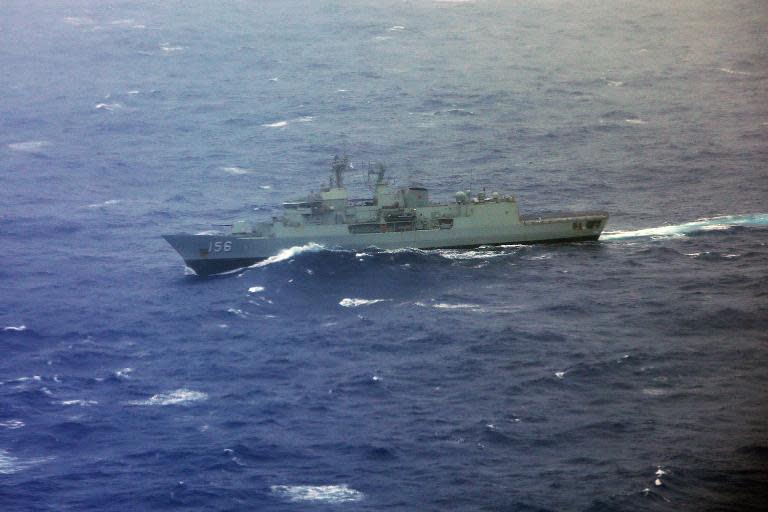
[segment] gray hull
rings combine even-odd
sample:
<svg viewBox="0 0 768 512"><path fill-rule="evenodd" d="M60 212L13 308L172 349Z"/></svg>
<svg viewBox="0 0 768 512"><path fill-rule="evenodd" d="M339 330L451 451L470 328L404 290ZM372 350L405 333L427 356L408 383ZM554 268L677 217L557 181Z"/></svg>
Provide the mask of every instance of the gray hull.
<svg viewBox="0 0 768 512"><path fill-rule="evenodd" d="M406 248L427 249L450 248L469 248L495 245L574 242L598 240L608 215L603 212L585 212L550 216L521 218L519 224L461 229L439 229L396 232L323 236L259 237L233 234L223 235L199 235L185 234L163 235L169 244L181 255L187 266L202 276L222 273L245 267L278 254L282 250L314 243L329 249L334 248L360 251L372 247L386 250ZM594 223L597 227L585 229L583 225L600 220Z"/></svg>

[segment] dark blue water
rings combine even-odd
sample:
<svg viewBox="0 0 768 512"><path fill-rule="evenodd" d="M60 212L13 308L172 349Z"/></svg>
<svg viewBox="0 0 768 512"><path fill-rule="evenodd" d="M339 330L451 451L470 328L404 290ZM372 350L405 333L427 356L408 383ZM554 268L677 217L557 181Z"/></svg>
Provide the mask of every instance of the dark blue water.
<svg viewBox="0 0 768 512"><path fill-rule="evenodd" d="M765 510L768 499L768 81L768 7L761 1L664 2L468 1L100 2L3 1L0 9L0 241L0 511L246 510L303 511ZM269 218L283 200L303 195L325 181L329 158L346 150L356 161L384 161L400 183L419 182L446 201L461 187L516 193L524 211L602 208L612 212L606 236L598 243L459 251L345 252L313 248L291 250L262 265L225 278L201 279L185 274L181 260L159 236L164 232L197 231L240 218ZM348 177L356 197L367 193L362 175Z"/></svg>

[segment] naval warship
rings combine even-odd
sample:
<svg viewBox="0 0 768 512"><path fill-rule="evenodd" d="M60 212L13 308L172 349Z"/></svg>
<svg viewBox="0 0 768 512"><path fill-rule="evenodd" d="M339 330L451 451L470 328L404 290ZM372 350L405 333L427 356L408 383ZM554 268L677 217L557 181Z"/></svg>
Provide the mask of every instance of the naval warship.
<svg viewBox="0 0 768 512"><path fill-rule="evenodd" d="M275 255L285 249L314 243L329 249L362 250L373 247L385 250L405 248L431 249L559 242L593 241L598 239L608 219L608 212L598 211L549 213L545 215L521 215L514 195L457 192L453 202L430 202L427 189L419 186L394 187L386 180L384 167L380 165L372 170L374 195L371 199L351 199L343 182L344 172L350 168L347 156L333 158L329 185L301 200L283 203L283 214L266 222L252 223L242 219L226 225L228 232L206 232L198 234L171 234L163 236L197 275L204 276L223 273L246 267Z"/></svg>

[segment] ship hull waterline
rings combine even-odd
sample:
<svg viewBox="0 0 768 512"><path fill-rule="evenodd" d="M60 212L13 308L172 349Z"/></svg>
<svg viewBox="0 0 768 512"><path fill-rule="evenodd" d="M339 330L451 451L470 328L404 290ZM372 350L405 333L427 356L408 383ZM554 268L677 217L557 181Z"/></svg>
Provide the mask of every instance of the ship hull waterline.
<svg viewBox="0 0 768 512"><path fill-rule="evenodd" d="M223 249L228 241L233 243L249 239L240 238L235 235L202 235L176 234L178 235L162 235L182 257L186 266L193 270L197 276L204 277L231 273L237 270L247 268L276 255L279 251L293 247L305 246L314 242L308 239L300 240L274 248L272 252L252 256L244 254L240 251L235 252L230 244L230 250L211 253L210 248L215 248L217 241ZM507 245L559 244L598 241L601 232L539 239L517 239L479 243L442 244L434 246L407 247L422 250L447 249L471 249ZM319 246L351 250L406 248L404 247L382 247L377 244L370 244L363 247L355 247L344 244L329 245L321 242L316 242ZM234 253L231 257L228 253Z"/></svg>

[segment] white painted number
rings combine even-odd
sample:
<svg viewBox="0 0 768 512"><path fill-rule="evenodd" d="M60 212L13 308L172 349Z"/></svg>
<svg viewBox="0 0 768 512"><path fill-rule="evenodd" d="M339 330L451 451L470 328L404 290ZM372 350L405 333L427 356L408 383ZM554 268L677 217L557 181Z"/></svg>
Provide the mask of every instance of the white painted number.
<svg viewBox="0 0 768 512"><path fill-rule="evenodd" d="M212 240L209 244L209 252L227 252L231 251L232 247L232 242L230 241L222 242L224 241L219 241L213 242Z"/></svg>

